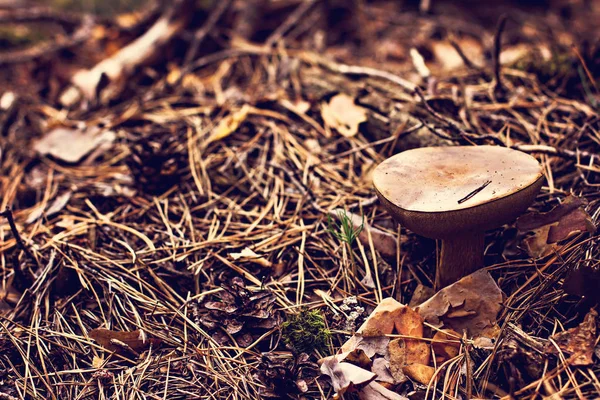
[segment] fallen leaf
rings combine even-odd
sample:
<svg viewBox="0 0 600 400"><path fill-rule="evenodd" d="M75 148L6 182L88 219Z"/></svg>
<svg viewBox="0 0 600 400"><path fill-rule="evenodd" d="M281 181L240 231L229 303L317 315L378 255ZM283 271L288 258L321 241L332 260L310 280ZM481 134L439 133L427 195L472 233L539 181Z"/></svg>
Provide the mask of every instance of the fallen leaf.
<svg viewBox="0 0 600 400"><path fill-rule="evenodd" d="M546 225L534 230L532 235L527 237L523 241L524 245L528 255L533 258L537 258L544 257L550 254L554 251L557 246L556 244L548 244L548 236L550 229L550 225Z"/></svg>
<svg viewBox="0 0 600 400"><path fill-rule="evenodd" d="M379 304L356 332L364 337L381 336L391 334L395 332L404 335L408 335L416 337L423 337L423 330L422 319L415 311L392 298L387 298L382 300Z"/></svg>
<svg viewBox="0 0 600 400"><path fill-rule="evenodd" d="M392 298L387 298L382 300L365 321L358 330L357 333L364 337L375 336L382 336L393 333L394 328L394 322L396 318L398 318L401 312L402 308L406 307Z"/></svg>
<svg viewBox="0 0 600 400"><path fill-rule="evenodd" d="M348 362L343 361L349 353L344 353L327 357L319 361L321 372L331 378L332 385L335 391L337 396L341 396L347 391L351 391L358 386L367 384L376 378L376 374L370 371L366 370Z"/></svg>
<svg viewBox="0 0 600 400"><path fill-rule="evenodd" d="M406 380L403 372L403 368L408 365L415 364L428 364L430 357L430 348L428 344L422 341L399 338L389 342L389 355L390 371L397 383L401 383Z"/></svg>
<svg viewBox="0 0 600 400"><path fill-rule="evenodd" d="M72 191L68 191L56 197L54 200L46 210L45 213L47 217L49 217L61 211L66 205L69 201L72 195ZM41 217L44 213L44 208L38 206L31 212L26 221L27 224L34 222Z"/></svg>
<svg viewBox="0 0 600 400"><path fill-rule="evenodd" d="M463 67L464 65L463 59L449 41L433 41L431 44L431 50L436 63L440 65L443 70L448 71ZM456 43L467 58L469 60L476 65L483 65L484 56L483 49L480 42L474 39L464 37L466 38L457 38Z"/></svg>
<svg viewBox="0 0 600 400"><path fill-rule="evenodd" d="M369 247L369 232L375 249L385 256L391 258L396 257L397 240L395 236L389 233L372 226L362 217L354 213L338 208L329 212L330 215L340 220L343 216L347 216L350 220L352 224L352 228L357 231L362 225L362 229L357 237L365 247Z"/></svg>
<svg viewBox="0 0 600 400"><path fill-rule="evenodd" d="M390 338L385 336L378 336L366 337L358 335L355 335L342 345L341 350L343 352L354 351L352 350L359 349L364 351L367 356L371 358L378 354L383 356L387 355Z"/></svg>
<svg viewBox="0 0 600 400"><path fill-rule="evenodd" d="M347 354L343 361L351 363L360 367L364 369L371 369L372 364L371 360L365 353L362 349L357 349Z"/></svg>
<svg viewBox="0 0 600 400"><path fill-rule="evenodd" d="M142 330L130 331L114 331L102 328L90 330L89 337L95 340L98 344L110 351L115 352L120 354L137 353L139 354L151 346L157 346L161 343L161 339L149 338Z"/></svg>
<svg viewBox="0 0 600 400"><path fill-rule="evenodd" d="M583 232L588 232L592 233L596 231L596 227L591 217L584 209L587 204L587 200L573 195L568 195L563 202L549 211L544 213L534 212L526 214L517 219L517 228L522 232L533 232L533 235L524 240L525 246L529 255L535 258L546 256L552 253L556 248L556 243Z"/></svg>
<svg viewBox="0 0 600 400"><path fill-rule="evenodd" d="M498 312L502 309L503 294L489 273L484 270L480 270L463 278L457 282L441 290L430 299L417 307L418 313L423 317L425 321L437 327L446 326L458 332L466 331L471 337L495 335L496 328L496 319Z"/></svg>
<svg viewBox="0 0 600 400"><path fill-rule="evenodd" d="M374 359L372 363L371 371L377 375L376 382L383 382L391 384L394 384L396 381L392 375L390 369L390 362L383 357L379 357Z"/></svg>
<svg viewBox="0 0 600 400"><path fill-rule="evenodd" d="M212 133L208 141L212 142L224 139L236 131L239 127L246 119L250 111L250 105L245 104L242 108L234 112L223 118L215 128Z"/></svg>
<svg viewBox="0 0 600 400"><path fill-rule="evenodd" d="M406 381L406 377L402 370L402 369L406 364L406 344L404 340L400 339L396 339L391 341L390 341L388 349L389 365L390 372L396 384L401 383Z"/></svg>
<svg viewBox="0 0 600 400"><path fill-rule="evenodd" d="M329 103L323 102L321 106L321 115L325 123L328 127L336 130L345 137L353 137L358 131L359 124L367 120L366 109L355 104L353 98L343 93L340 93L330 99Z"/></svg>
<svg viewBox="0 0 600 400"><path fill-rule="evenodd" d="M435 373L435 368L431 367L427 365L417 364L411 364L403 367L403 371L406 376L412 380L416 381L424 385L428 385Z"/></svg>
<svg viewBox="0 0 600 400"><path fill-rule="evenodd" d="M269 268L273 267L273 263L263 257L258 255L254 251L247 247L238 253L230 253L229 256L234 260L246 261L250 261L255 263L263 267Z"/></svg>
<svg viewBox="0 0 600 400"><path fill-rule="evenodd" d="M435 294L435 290L431 287L423 285L419 283L415 289L409 303L409 307L414 308L429 299Z"/></svg>
<svg viewBox="0 0 600 400"><path fill-rule="evenodd" d="M386 388L382 385L376 382L370 382L367 386L360 390L359 395L360 400L408 400L408 398L392 391Z"/></svg>
<svg viewBox="0 0 600 400"><path fill-rule="evenodd" d="M432 347L435 354L436 362L438 363L442 363L457 356L459 354L460 346L460 334L450 329L444 329L436 332L433 338Z"/></svg>
<svg viewBox="0 0 600 400"><path fill-rule="evenodd" d="M593 358L595 344L598 338L597 331L597 321L598 313L592 308L582 323L576 327L558 333L551 337L551 341L555 342L561 350L570 355L567 361L569 365L580 366L592 365L594 361ZM557 349L552 342L548 342L545 351L548 353L557 353Z"/></svg>
<svg viewBox="0 0 600 400"><path fill-rule="evenodd" d="M530 44L521 43L516 45L510 46L505 46L502 50L499 57L499 61L501 65L514 65L519 61L531 55L535 50Z"/></svg>
<svg viewBox="0 0 600 400"><path fill-rule="evenodd" d="M92 367L95 368L101 368L105 360L103 357L94 356L92 362Z"/></svg>
<svg viewBox="0 0 600 400"><path fill-rule="evenodd" d="M97 148L102 145L110 145L116 139L116 134L109 130L104 130L98 127L92 127L80 129L76 129L64 127L59 127L52 130L36 142L34 144L34 148L40 155L48 155L68 163L77 163L85 156Z"/></svg>

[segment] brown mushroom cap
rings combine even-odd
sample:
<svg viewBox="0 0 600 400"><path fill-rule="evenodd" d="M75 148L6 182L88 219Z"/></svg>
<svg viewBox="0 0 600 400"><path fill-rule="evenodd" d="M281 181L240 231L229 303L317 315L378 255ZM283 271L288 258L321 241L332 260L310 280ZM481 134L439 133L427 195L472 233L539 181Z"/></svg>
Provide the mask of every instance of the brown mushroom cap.
<svg viewBox="0 0 600 400"><path fill-rule="evenodd" d="M406 151L389 158L378 166L374 172L373 181L378 195L391 214L404 225L416 233L432 238L442 238L465 231L483 231L494 228L510 221L525 211L535 198L544 181L541 166L535 158L523 152L497 146L453 146L421 148Z"/></svg>

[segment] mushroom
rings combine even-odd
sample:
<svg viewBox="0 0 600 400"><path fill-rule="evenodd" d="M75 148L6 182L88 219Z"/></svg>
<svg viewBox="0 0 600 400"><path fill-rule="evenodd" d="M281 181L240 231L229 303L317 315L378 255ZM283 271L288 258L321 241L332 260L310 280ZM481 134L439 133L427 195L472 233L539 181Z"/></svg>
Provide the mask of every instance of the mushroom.
<svg viewBox="0 0 600 400"><path fill-rule="evenodd" d="M435 289L440 289L475 271L483 265L485 231L498 227L511 221L524 212L534 200L544 181L541 165L534 157L522 152L498 146L452 146L420 148L405 151L385 160L374 170L373 181L378 197L394 219L417 234L430 238L441 240L441 254L436 272Z"/></svg>

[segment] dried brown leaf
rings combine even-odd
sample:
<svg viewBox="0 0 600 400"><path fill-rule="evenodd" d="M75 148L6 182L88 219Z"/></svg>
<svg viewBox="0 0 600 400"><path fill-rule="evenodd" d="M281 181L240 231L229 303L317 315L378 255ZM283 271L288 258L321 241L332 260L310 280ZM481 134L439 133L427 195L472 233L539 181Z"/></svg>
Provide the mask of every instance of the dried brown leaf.
<svg viewBox="0 0 600 400"><path fill-rule="evenodd" d="M106 150L116 138L116 134L109 130L104 130L98 127L92 127L81 129L76 129L64 127L59 127L53 129L45 135L34 144L34 149L42 155L50 155L60 160L70 163L77 163L85 156L101 146Z"/></svg>
<svg viewBox="0 0 600 400"><path fill-rule="evenodd" d="M488 272L484 270L480 270L463 278L457 282L441 290L430 299L417 307L418 313L423 317L425 321L437 327L445 326L453 329L458 332L465 330L471 336L494 335L496 328L496 317L502 306L503 296L502 292Z"/></svg>
<svg viewBox="0 0 600 400"><path fill-rule="evenodd" d="M103 347L110 351L122 354L127 354L132 352L136 353L140 353L152 346L157 346L161 343L161 339L152 338L148 338L146 334L141 330L131 331L115 331L102 328L97 328L89 332L89 337L93 339Z"/></svg>
<svg viewBox="0 0 600 400"><path fill-rule="evenodd" d="M390 369L390 365L389 361L382 357L374 358L372 365L371 371L377 375L376 381L385 383L394 384L396 381L392 375Z"/></svg>
<svg viewBox="0 0 600 400"><path fill-rule="evenodd" d="M585 210L587 203L586 199L577 197L573 195L568 195L563 202L548 212L543 213L535 212L529 213L524 215L517 220L517 227L520 231L525 232L531 231L534 235L527 237L524 241L528 254L532 257L536 258L545 256L551 254L557 246L555 244L572 236L586 231L591 233L595 232L596 227L591 217Z"/></svg>
<svg viewBox="0 0 600 400"><path fill-rule="evenodd" d="M351 363L360 367L364 369L371 369L372 363L371 359L368 357L362 349L357 349L347 354L347 355L343 361Z"/></svg>
<svg viewBox="0 0 600 400"><path fill-rule="evenodd" d="M390 371L396 382L394 383L403 383L406 379L403 370L404 367L415 363L424 364L428 364L430 356L430 348L428 344L422 341L399 338L394 340L390 341L388 349L389 365Z"/></svg>
<svg viewBox="0 0 600 400"><path fill-rule="evenodd" d="M442 329L444 330L437 331L433 337L432 347L435 354L436 362L441 363L455 357L459 354L460 346L460 334L450 329Z"/></svg>
<svg viewBox="0 0 600 400"><path fill-rule="evenodd" d="M409 303L409 307L414 308L423 303L430 298L435 294L435 290L431 287L423 285L419 283L415 289Z"/></svg>
<svg viewBox="0 0 600 400"><path fill-rule="evenodd" d="M448 71L463 67L465 62L449 41L432 41L431 46L431 50L436 63L439 64L442 69ZM456 43L467 58L476 65L482 65L484 58L483 50L480 41L466 37L464 38L457 38Z"/></svg>
<svg viewBox="0 0 600 400"><path fill-rule="evenodd" d="M247 247L246 247L240 252L230 253L229 256L234 260L246 261L250 261L255 263L263 267L268 268L273 267L273 263L261 256L255 253L254 251Z"/></svg>
<svg viewBox="0 0 600 400"><path fill-rule="evenodd" d="M343 352L348 352L357 349L364 351L366 355L370 358L377 354L382 355L386 355L387 353L388 344L391 338L384 336L380 336L364 337L359 335L355 335L342 345L341 350Z"/></svg>
<svg viewBox="0 0 600 400"><path fill-rule="evenodd" d="M597 323L598 313L592 308L584 319L584 321L578 326L556 334L551 338L558 346L560 349L571 356L566 360L570 365L577 366L593 365L593 357L595 345L598 338L597 331ZM549 353L556 353L557 351L552 342L547 344L545 351Z"/></svg>
<svg viewBox="0 0 600 400"><path fill-rule="evenodd" d="M358 128L361 123L367 120L366 109L355 104L353 98L343 93L340 93L330 99L329 103L323 102L321 108L321 115L324 121L327 126L336 130L345 137L352 137L358 132Z"/></svg>
<svg viewBox="0 0 600 400"><path fill-rule="evenodd" d="M356 332L365 337L376 336L382 336L393 333L395 322L400 316L405 306L392 298L387 298L382 300L379 304Z"/></svg>
<svg viewBox="0 0 600 400"><path fill-rule="evenodd" d="M428 366L429 365L417 364L406 365L408 366L403 367L403 371L406 376L412 380L416 381L424 385L428 385L435 373L435 368Z"/></svg>

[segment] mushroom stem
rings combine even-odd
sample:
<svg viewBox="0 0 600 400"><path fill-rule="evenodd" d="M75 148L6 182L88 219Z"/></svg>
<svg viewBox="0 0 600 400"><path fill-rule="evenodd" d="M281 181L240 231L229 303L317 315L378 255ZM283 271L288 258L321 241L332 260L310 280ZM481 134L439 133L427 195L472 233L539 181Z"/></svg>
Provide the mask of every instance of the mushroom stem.
<svg viewBox="0 0 600 400"><path fill-rule="evenodd" d="M485 235L481 232L470 233L446 238L441 240L441 253L439 263L436 270L435 289L437 291L457 281L463 277L472 273L483 266L484 262L484 255Z"/></svg>

